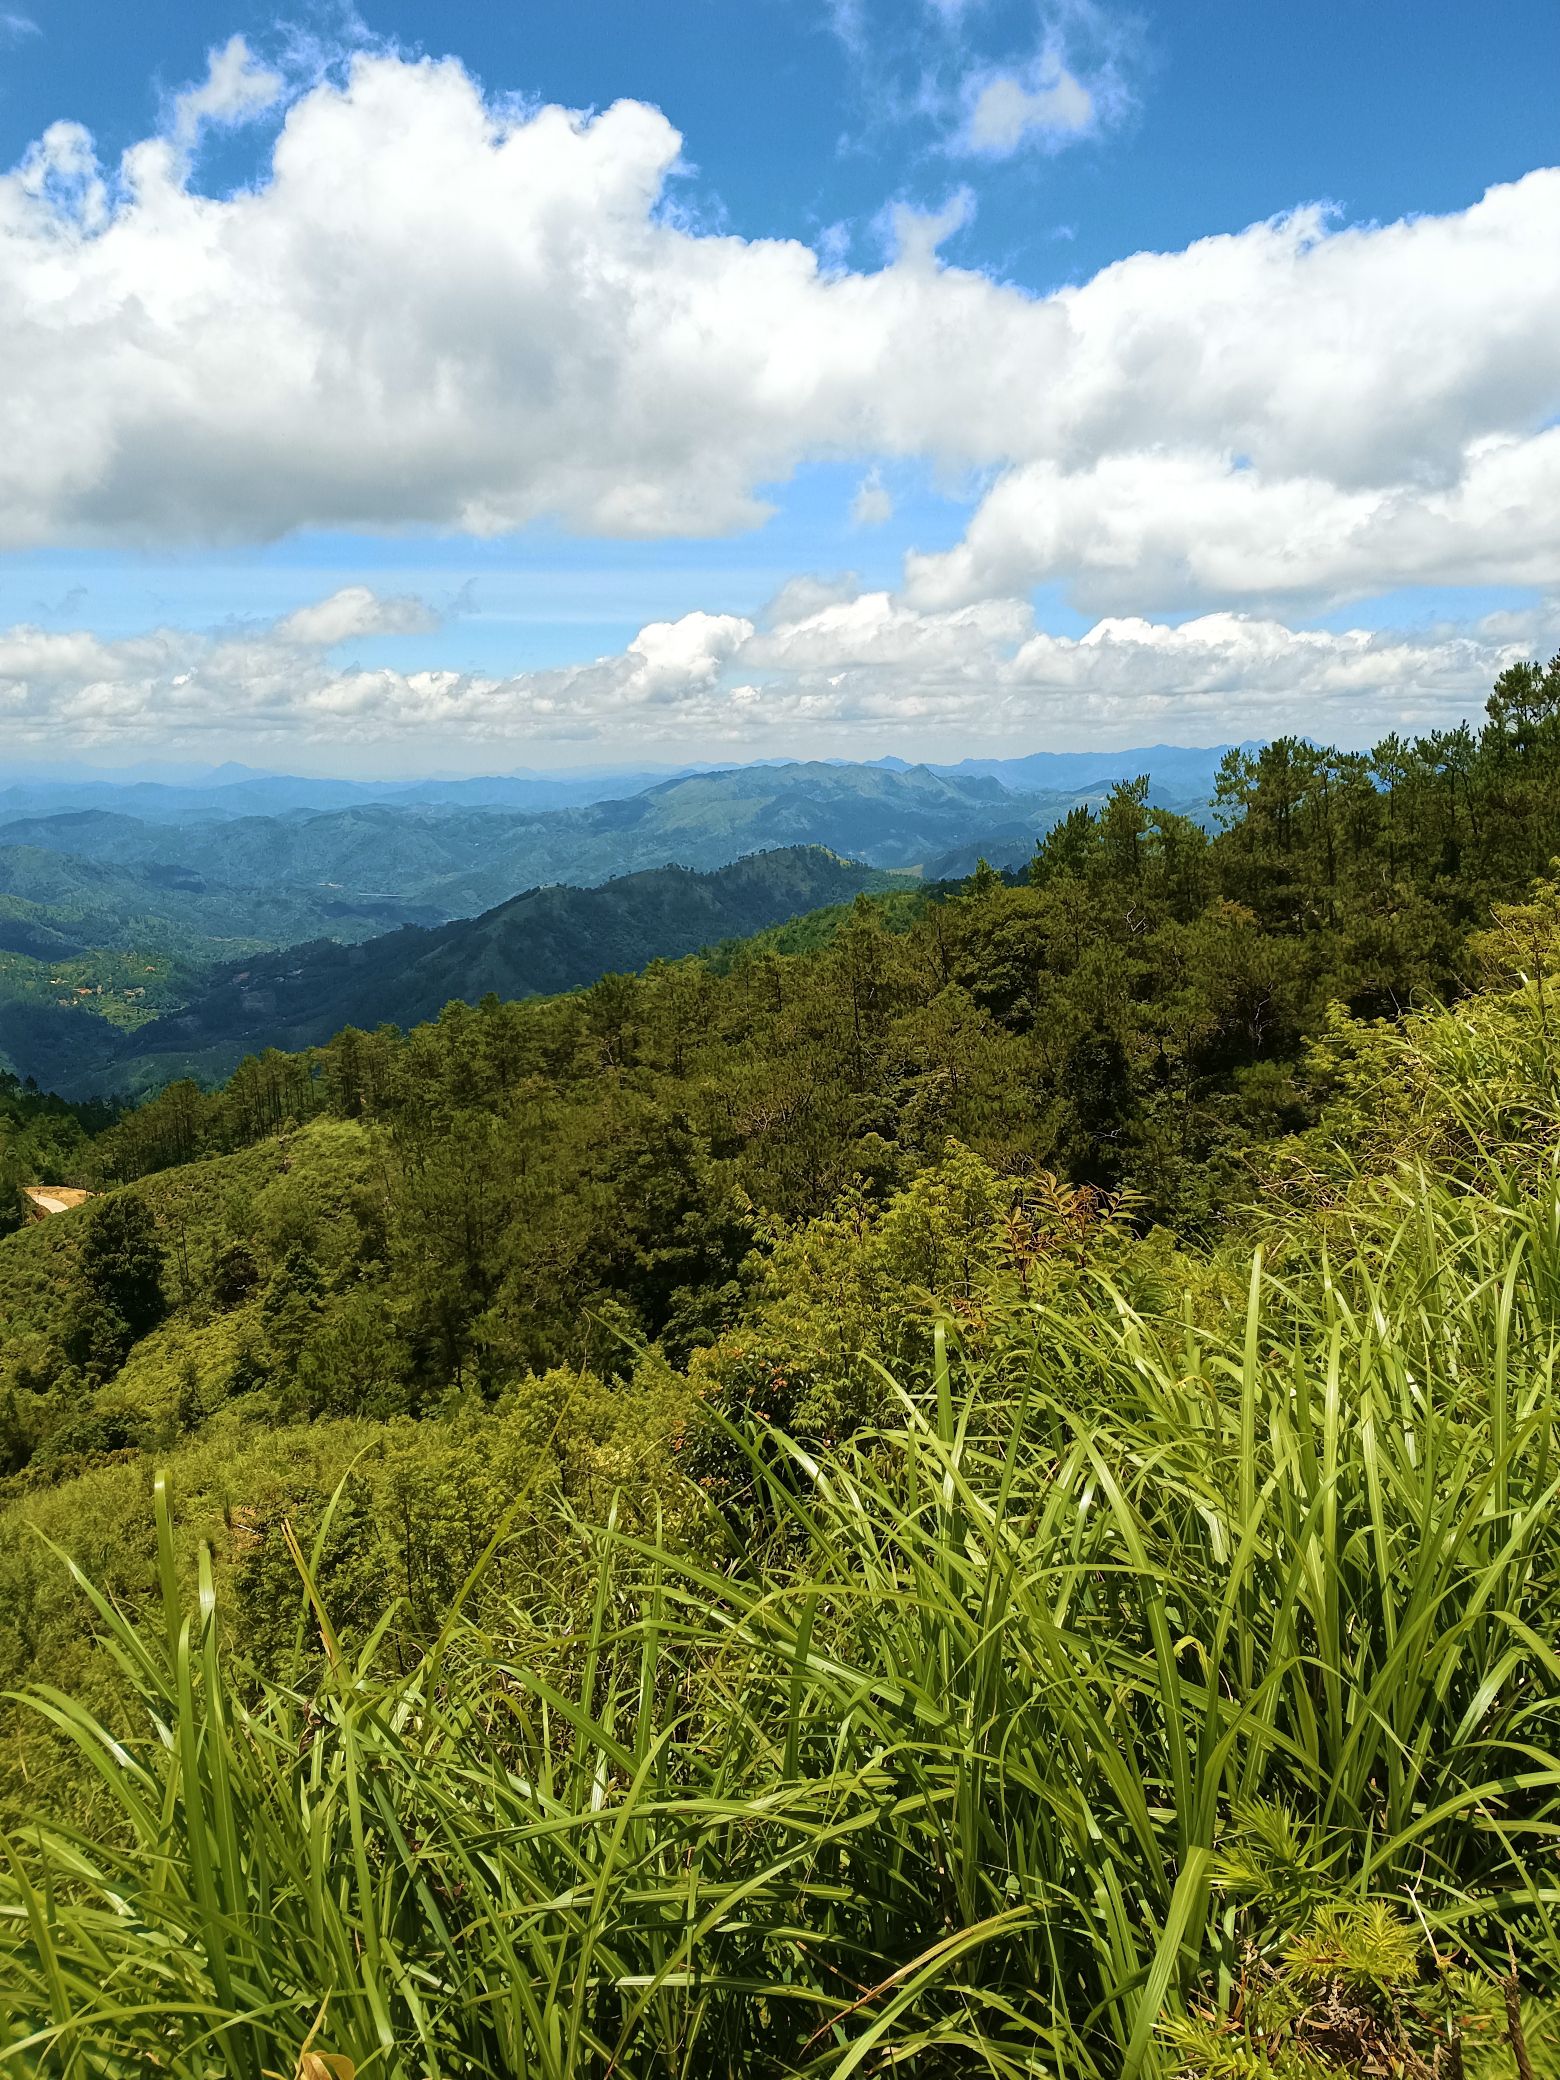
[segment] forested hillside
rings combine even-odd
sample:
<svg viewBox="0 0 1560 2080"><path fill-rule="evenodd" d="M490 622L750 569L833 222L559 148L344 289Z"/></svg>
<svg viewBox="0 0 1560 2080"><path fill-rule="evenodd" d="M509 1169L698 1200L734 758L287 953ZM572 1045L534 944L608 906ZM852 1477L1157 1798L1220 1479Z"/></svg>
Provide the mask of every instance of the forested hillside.
<svg viewBox="0 0 1560 2080"><path fill-rule="evenodd" d="M571 989L607 973L637 970L653 959L677 959L730 938L747 938L805 912L846 900L863 889L892 886L894 877L840 859L820 847L796 847L757 854L707 874L669 865L584 889L561 886L533 889L479 916L428 930L409 928L352 946L325 939L228 964L175 1015L147 1024L121 1042L96 1079L114 1089L157 1087L196 1060L207 1079L227 1074L247 1052L268 1048L296 1049L324 1043L345 1026L403 1025L430 1019L452 1000L474 1001L493 993L510 999Z"/></svg>
<svg viewBox="0 0 1560 2080"><path fill-rule="evenodd" d="M151 862L129 866L108 865L41 847L0 844L0 944L5 950L58 958L78 958L92 949L131 951L162 948L177 951L189 964L228 957L236 945L269 946L280 929L305 937L328 932L342 939L370 936L396 923L434 919L434 913L391 897L351 899L326 887L301 888L278 883L262 888L209 880L177 864Z"/></svg>
<svg viewBox="0 0 1560 2080"><path fill-rule="evenodd" d="M318 1049L252 1057L216 1092L179 1081L92 1142L57 1181L96 1185L237 1154L318 1119L340 1120L380 1152L389 1255L366 1260L416 1328L391 1343L401 1403L416 1407L474 1369L486 1385L592 1345L599 1310L646 1338L713 1333L738 1295L738 1275L768 1220L814 1218L853 1193L875 1202L936 1164L950 1135L1005 1175L1050 1170L1077 1186L1130 1193L1138 1217L1188 1234L1211 1231L1250 1179L1249 1150L1308 1116L1303 1051L1339 1005L1357 1016L1391 1016L1466 986L1469 940L1496 901L1519 897L1560 849L1559 669L1510 674L1492 698L1487 728L1343 757L1288 741L1227 758L1219 779L1220 832L1147 804L1141 785L1119 785L1099 814L1081 806L1045 836L1018 886L988 872L890 919L871 896L791 954L759 940L744 957L663 962L562 997L454 1003L432 1024L400 1030L472 961L531 958L533 914L571 922L550 957L584 960L595 931L660 918L669 894L686 944L728 935L715 927L782 916L856 885L852 870L819 854L765 855L725 877L655 876L586 898L554 891L414 945L432 970L395 969L371 1030L348 1024Z"/></svg>
<svg viewBox="0 0 1560 2080"><path fill-rule="evenodd" d="M0 1731L13 1854L0 1879L0 2013L42 2071L291 2073L305 2047L390 2074L1028 2075L1499 2074L1558 2069L1560 1623L1560 1121L1551 1032L1560 953L1560 660L1503 677L1483 727L1343 756L1287 740L1225 760L1212 833L1124 784L1047 832L1021 882L987 870L912 899L873 892L779 933L558 996L484 1002L250 1059L217 1091L183 1081L119 1119L62 1117L50 1156L99 1198L0 1240L0 1430L12 1537L0 1542L3 1685L49 1684Z"/></svg>

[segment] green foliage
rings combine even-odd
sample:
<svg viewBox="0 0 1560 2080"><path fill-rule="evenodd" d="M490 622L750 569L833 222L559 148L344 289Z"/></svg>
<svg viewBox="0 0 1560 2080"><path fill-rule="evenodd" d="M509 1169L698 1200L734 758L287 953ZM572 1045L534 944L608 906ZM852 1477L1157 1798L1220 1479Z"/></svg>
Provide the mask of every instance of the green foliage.
<svg viewBox="0 0 1560 2080"><path fill-rule="evenodd" d="M242 1304L255 1290L259 1282L259 1269L252 1251L244 1242L235 1240L220 1248L213 1261L210 1290L213 1303L218 1309L229 1310Z"/></svg>
<svg viewBox="0 0 1560 2080"><path fill-rule="evenodd" d="M159 1322L167 1308L163 1285L163 1253L157 1239L155 1221L144 1201L131 1191L103 1198L87 1208L76 1263L76 1276L83 1287L102 1298L121 1317L132 1340L145 1334Z"/></svg>
<svg viewBox="0 0 1560 2080"><path fill-rule="evenodd" d="M193 1357L186 1357L180 1365L178 1392L174 1413L175 1428L179 1434L191 1434L199 1430L205 1415L205 1402L202 1390L199 1367Z"/></svg>

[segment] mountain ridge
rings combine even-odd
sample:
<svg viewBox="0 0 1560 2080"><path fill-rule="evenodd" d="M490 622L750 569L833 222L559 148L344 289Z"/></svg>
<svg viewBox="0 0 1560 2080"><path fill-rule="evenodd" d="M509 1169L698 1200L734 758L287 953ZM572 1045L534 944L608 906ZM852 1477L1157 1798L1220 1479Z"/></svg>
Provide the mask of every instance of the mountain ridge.
<svg viewBox="0 0 1560 2080"><path fill-rule="evenodd" d="M122 773L45 766L19 775L0 790L0 824L21 817L58 814L74 809L107 809L149 822L230 821L244 815L328 810L376 802L394 806L498 807L539 811L626 798L674 779L810 763L904 772L917 766L946 777L991 776L1016 792L1105 784L1147 771L1152 781L1180 781L1190 769L1209 780L1227 746L1191 747L1160 745L1079 752L1040 752L952 761L908 760L893 754L869 760L776 758L548 771L518 769L510 772L378 781L266 772L243 766L126 768Z"/></svg>
<svg viewBox="0 0 1560 2080"><path fill-rule="evenodd" d="M707 873L670 863L585 888L554 884L525 890L475 917L428 927L408 926L350 946L319 940L232 962L184 1009L141 1026L84 1075L94 1089L114 1087L115 1076L146 1088L148 1066L173 1075L195 1056L204 1074L219 1074L247 1054L271 1047L294 1050L322 1043L345 1026L407 1025L434 1018L451 1002L557 993L659 960L680 958L907 879L887 875L818 847L792 847L751 854Z"/></svg>

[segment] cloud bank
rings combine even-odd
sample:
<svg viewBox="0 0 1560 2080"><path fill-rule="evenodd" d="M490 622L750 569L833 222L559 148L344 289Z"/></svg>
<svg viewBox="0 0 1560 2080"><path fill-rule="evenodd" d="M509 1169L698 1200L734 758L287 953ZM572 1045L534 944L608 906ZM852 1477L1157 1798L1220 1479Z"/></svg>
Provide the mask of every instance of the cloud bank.
<svg viewBox="0 0 1560 2080"><path fill-rule="evenodd" d="M1347 227L1316 206L1172 253L1131 256L1078 287L1043 297L940 262L929 239L902 238L899 258L870 273L826 268L807 246L690 228L668 204L682 140L656 109L626 101L592 116L487 99L460 66L369 53L291 100L263 180L225 199L199 193L178 137L261 113L283 89L243 46L228 45L162 135L103 170L79 127L56 124L0 186L0 543L262 540L297 528L429 526L498 534L546 516L582 533L713 536L763 519L766 488L811 458L916 459L988 479L963 543L908 570L911 598L941 607L1058 580L1098 612L1352 598L1402 584L1470 579L1526 584L1553 573L1560 543L1560 171L1537 171L1452 215ZM1026 119L1027 101L985 104L992 135ZM1067 94L1060 73L1016 92Z"/></svg>
<svg viewBox="0 0 1560 2080"><path fill-rule="evenodd" d="M1275 619L1220 612L1175 625L1134 617L1104 618L1079 639L1038 631L1029 604L1013 598L924 611L884 592L848 593L819 585L788 588L764 622L699 612L645 627L622 652L572 666L505 675L361 667L332 654L352 641L428 628L435 619L421 602L349 587L265 627L206 636L165 629L117 642L18 625L0 634L0 728L15 745L202 748L237 735L256 745L371 747L376 757L421 744L514 756L639 751L676 742L688 757L894 746L907 732L949 748L1132 741L1163 726L1193 740L1297 730L1358 742L1362 716L1376 729L1442 727L1478 705L1498 671L1556 639L1560 604L1532 615L1492 618L1471 628L1408 632L1294 630Z"/></svg>

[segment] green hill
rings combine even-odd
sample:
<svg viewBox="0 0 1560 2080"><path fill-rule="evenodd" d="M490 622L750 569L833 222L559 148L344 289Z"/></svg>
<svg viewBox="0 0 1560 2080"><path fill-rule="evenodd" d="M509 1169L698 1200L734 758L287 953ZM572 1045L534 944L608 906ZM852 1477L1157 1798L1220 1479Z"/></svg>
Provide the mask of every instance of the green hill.
<svg viewBox="0 0 1560 2080"><path fill-rule="evenodd" d="M508 999L569 990L607 973L635 971L654 959L676 959L727 939L741 939L869 888L889 885L889 878L816 847L795 847L750 856L707 874L672 865L623 877L592 888L550 887L531 890L479 916L426 930L411 928L351 946L319 941L231 964L213 985L171 1016L146 1025L125 1040L100 1078L111 1084L164 1079L196 1056L207 1074L224 1072L250 1051L320 1045L344 1026L406 1025L435 1017L452 1000L474 1001L493 992Z"/></svg>

